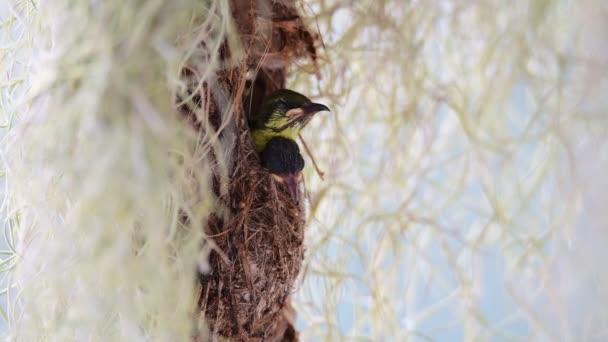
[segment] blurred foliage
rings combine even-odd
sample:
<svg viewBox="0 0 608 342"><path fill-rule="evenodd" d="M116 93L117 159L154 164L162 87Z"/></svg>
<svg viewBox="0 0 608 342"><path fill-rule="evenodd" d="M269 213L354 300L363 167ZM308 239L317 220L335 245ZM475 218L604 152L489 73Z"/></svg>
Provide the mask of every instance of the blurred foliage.
<svg viewBox="0 0 608 342"><path fill-rule="evenodd" d="M216 202L210 185L211 163L208 158L210 151L220 153L217 138L193 133L185 127L175 107L176 94L184 95L186 86L180 77L184 63L206 43L208 55L197 56L202 69L207 68L210 79L218 68L217 51L228 30L230 12L227 4L196 0L158 1L82 1L53 0L44 2L12 1L3 5L2 120L9 129L3 138L2 151L8 189L4 202L5 228L9 250L6 265L18 264L14 272L3 273L9 336L21 340L189 340L195 334L205 339L204 323L197 316L195 270L207 268L207 253L214 247L203 240L200 222L205 222ZM187 214L190 221L181 220Z"/></svg>
<svg viewBox="0 0 608 342"><path fill-rule="evenodd" d="M307 89L333 102L333 115L315 119L305 136L330 179L323 182L312 172L306 177L312 200L308 268L297 297L305 340L370 339L488 340L507 339L591 340L601 337L607 316L604 308L592 304L598 299L605 303L605 273L599 265L588 269L571 268L581 256L572 252L586 248L587 236L602 237L600 228L606 221L596 221L582 227L580 221L589 215L581 170L590 167L577 156L585 149L599 158L602 150L592 151L606 141L606 98L600 94L605 84L607 51L600 49L607 11L601 1L324 1L308 1L303 10L318 17L310 23L317 26L324 40L327 56L321 80L294 73L293 86L303 91ZM589 276L600 273L599 281L589 284ZM606 189L605 180L593 185Z"/></svg>

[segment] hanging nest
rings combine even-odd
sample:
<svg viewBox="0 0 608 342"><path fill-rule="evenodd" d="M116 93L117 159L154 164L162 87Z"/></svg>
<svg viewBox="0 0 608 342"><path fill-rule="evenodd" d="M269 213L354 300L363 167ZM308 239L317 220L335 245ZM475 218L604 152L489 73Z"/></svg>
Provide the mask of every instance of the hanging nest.
<svg viewBox="0 0 608 342"><path fill-rule="evenodd" d="M287 72L297 58L310 58L314 66L311 70L316 71L316 46L318 39L305 28L292 0L272 1L231 0L232 17L240 37L240 51L245 51L237 63L233 63L237 51L226 41L220 49L221 60L232 67L217 72L214 85L205 80L200 87L197 75L201 74L196 65L190 65L182 71L184 78L191 86L192 106L183 105L182 110L194 128L205 134L218 134L220 144L229 155L226 159L215 149L213 153L218 165L212 184L220 206L204 225L204 232L213 248L209 258L209 271L199 271L200 288L199 307L212 334L238 341L296 341L298 336L293 326L295 314L289 300L300 271L304 253L304 216L302 207L295 204L285 189L275 182L262 166L254 149L247 123L249 115L256 112L265 96L285 86ZM221 165L225 165L223 175Z"/></svg>

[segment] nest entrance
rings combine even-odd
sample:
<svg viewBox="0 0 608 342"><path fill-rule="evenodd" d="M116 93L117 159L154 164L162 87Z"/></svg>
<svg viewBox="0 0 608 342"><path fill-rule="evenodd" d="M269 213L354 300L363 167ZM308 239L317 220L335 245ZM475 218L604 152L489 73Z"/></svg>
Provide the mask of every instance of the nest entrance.
<svg viewBox="0 0 608 342"><path fill-rule="evenodd" d="M305 28L292 0L271 0L265 1L231 0L232 13L247 57L240 65L217 73L217 84L211 86L203 82L203 88L195 90L194 102L207 104L207 118L196 117L195 110L183 109L196 130L205 130L200 121L209 122L216 131L223 121L221 106L213 87L220 89L231 99L233 114L230 118L237 136L231 154L232 165L226 190L220 192L219 177L214 178L214 190L225 211L214 214L203 224L205 235L211 239L219 252L212 252L209 261L212 272L198 275L201 286L199 307L212 333L240 341L295 341L299 338L293 326L295 313L290 305L289 298L299 274L304 254L304 220L302 208L294 203L286 189L274 182L267 171L262 168L253 147L247 123L249 115L256 112L265 96L285 86L287 70L296 59L306 57L316 62L315 37ZM184 69L184 75L191 84L198 84L194 73ZM226 43L221 52L223 58L229 58L230 52ZM246 83L249 88L247 98L243 99ZM255 73L255 77L247 81L247 74ZM188 68L197 69L194 64Z"/></svg>

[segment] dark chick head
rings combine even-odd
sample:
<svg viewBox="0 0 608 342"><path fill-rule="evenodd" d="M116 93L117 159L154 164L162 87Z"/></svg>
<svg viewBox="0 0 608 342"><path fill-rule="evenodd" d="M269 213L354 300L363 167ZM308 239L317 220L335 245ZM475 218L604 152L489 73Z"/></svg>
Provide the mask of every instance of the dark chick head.
<svg viewBox="0 0 608 342"><path fill-rule="evenodd" d="M268 170L276 181L286 186L294 201L298 202L298 184L302 177L301 171L304 167L304 160L301 155L298 145L295 141L281 137L274 137L267 143L265 148L260 155L262 166Z"/></svg>

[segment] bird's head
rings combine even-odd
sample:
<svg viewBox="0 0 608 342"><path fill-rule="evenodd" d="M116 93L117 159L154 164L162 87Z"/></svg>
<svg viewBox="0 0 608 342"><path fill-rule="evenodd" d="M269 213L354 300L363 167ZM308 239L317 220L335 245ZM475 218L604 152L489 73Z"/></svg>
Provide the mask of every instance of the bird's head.
<svg viewBox="0 0 608 342"><path fill-rule="evenodd" d="M263 121L257 123L259 127L264 126L278 133L288 129L294 129L296 133L305 126L316 113L323 111L329 111L329 108L325 105L313 102L305 96L292 90L284 89L280 89L271 94L263 103L260 112L262 115L258 118Z"/></svg>
<svg viewBox="0 0 608 342"><path fill-rule="evenodd" d="M301 155L296 141L281 137L273 137L267 144L265 148L260 155L262 166L270 172L274 180L281 184L285 185L289 193L296 203L298 202L298 185L302 178L301 172L304 167L304 160Z"/></svg>

